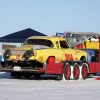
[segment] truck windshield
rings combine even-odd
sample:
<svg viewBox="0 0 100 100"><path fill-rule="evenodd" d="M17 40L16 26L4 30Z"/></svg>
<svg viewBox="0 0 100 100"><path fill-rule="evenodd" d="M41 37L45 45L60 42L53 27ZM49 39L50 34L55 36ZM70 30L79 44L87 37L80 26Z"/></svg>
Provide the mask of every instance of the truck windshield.
<svg viewBox="0 0 100 100"><path fill-rule="evenodd" d="M44 45L49 47L53 47L54 46L52 42L50 40L42 39L30 39L26 40L23 44L24 45L33 45L31 44L38 45Z"/></svg>

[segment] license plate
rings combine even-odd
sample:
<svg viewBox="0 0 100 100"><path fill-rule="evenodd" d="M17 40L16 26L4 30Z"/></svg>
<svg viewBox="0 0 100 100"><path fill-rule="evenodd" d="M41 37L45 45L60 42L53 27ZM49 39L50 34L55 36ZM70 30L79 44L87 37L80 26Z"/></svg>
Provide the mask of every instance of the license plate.
<svg viewBox="0 0 100 100"><path fill-rule="evenodd" d="M21 67L17 66L14 66L13 69L15 71L21 71Z"/></svg>

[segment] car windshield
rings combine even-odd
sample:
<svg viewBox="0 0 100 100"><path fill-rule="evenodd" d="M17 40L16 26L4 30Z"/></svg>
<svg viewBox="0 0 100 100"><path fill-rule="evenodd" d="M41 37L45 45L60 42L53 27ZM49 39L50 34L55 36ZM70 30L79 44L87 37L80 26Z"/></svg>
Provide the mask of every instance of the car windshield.
<svg viewBox="0 0 100 100"><path fill-rule="evenodd" d="M23 44L24 45L33 45L31 44L38 45L44 45L49 47L53 47L53 43L49 40L45 39L30 39L26 40Z"/></svg>

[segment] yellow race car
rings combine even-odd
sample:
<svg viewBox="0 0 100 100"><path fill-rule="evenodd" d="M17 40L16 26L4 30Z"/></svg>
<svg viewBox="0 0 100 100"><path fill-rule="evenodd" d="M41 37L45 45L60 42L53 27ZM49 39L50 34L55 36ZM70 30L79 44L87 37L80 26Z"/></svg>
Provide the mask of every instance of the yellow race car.
<svg viewBox="0 0 100 100"><path fill-rule="evenodd" d="M26 40L23 44L22 46L11 49L6 51L4 55L4 59L10 62L13 62L16 66L16 64L22 67L28 67L28 66L33 68L35 69L39 67L39 68L44 66L42 65L49 63L49 59L50 57L54 57L55 61L55 63L57 63L68 60L87 60L87 53L84 51L75 49L71 49L66 39L64 38L58 37L42 36L32 36L27 39Z"/></svg>

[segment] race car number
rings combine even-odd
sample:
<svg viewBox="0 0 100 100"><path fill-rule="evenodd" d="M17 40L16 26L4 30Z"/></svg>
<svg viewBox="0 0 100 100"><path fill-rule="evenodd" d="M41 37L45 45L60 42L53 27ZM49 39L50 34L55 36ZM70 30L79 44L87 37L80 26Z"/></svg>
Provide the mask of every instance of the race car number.
<svg viewBox="0 0 100 100"><path fill-rule="evenodd" d="M65 54L66 61L67 60L74 60L73 55L71 54Z"/></svg>

